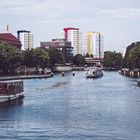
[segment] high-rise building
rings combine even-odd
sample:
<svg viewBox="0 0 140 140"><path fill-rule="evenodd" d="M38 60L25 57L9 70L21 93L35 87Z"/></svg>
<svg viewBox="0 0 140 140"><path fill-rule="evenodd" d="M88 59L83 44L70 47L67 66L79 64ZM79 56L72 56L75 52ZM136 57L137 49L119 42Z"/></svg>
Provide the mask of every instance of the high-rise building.
<svg viewBox="0 0 140 140"><path fill-rule="evenodd" d="M78 29L80 28L66 28L62 29L64 30L61 37L65 39L66 41L70 41L71 43L72 48L73 46L73 53L74 55L78 54L82 54L82 32Z"/></svg>
<svg viewBox="0 0 140 140"><path fill-rule="evenodd" d="M94 58L103 58L104 54L103 38L103 35L102 35L98 32L87 32L85 36L85 41L84 42L86 43L84 43L86 47L85 51L90 55L92 54Z"/></svg>
<svg viewBox="0 0 140 140"><path fill-rule="evenodd" d="M18 30L20 31L17 31L18 38L21 42L22 46L21 45L21 50L24 50L34 48L34 38L33 34L30 33L30 31L22 30Z"/></svg>

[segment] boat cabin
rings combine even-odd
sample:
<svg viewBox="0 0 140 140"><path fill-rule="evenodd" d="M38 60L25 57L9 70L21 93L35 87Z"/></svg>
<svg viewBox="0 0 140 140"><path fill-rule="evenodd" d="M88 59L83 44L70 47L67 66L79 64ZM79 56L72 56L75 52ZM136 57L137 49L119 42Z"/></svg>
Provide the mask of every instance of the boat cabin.
<svg viewBox="0 0 140 140"><path fill-rule="evenodd" d="M12 95L23 92L24 90L23 85L23 81L21 80L10 80L8 81L0 81L0 95Z"/></svg>

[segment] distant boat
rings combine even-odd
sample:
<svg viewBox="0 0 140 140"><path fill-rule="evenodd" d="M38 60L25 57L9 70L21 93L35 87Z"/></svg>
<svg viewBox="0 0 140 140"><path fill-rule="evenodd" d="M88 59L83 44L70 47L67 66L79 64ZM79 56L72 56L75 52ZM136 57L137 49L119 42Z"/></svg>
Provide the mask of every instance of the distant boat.
<svg viewBox="0 0 140 140"><path fill-rule="evenodd" d="M140 88L140 78L138 78L137 80L137 84Z"/></svg>
<svg viewBox="0 0 140 140"><path fill-rule="evenodd" d="M86 77L89 78L95 78L102 77L103 76L103 72L100 68L96 67L91 68L89 71L86 72Z"/></svg>
<svg viewBox="0 0 140 140"><path fill-rule="evenodd" d="M14 100L18 98L22 98L24 97L23 92L24 92L23 81L21 80L11 80L7 81L0 81L0 103L6 102Z"/></svg>

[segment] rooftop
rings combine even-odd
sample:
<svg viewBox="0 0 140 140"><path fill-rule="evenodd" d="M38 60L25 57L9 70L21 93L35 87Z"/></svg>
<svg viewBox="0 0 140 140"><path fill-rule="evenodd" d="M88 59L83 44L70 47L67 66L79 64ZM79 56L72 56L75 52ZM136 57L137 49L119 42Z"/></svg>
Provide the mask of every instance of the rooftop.
<svg viewBox="0 0 140 140"><path fill-rule="evenodd" d="M0 40L15 41L19 41L18 40L15 36L10 33L0 33Z"/></svg>

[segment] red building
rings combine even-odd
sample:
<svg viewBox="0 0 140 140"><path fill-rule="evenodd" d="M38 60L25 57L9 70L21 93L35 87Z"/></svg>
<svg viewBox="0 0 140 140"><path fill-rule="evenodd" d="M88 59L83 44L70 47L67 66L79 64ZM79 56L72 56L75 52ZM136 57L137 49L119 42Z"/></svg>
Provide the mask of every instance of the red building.
<svg viewBox="0 0 140 140"><path fill-rule="evenodd" d="M17 38L13 35L10 33L0 33L0 44L1 44L5 43L13 46L16 47L17 52L20 52L21 48L21 42L17 39L19 38Z"/></svg>
<svg viewBox="0 0 140 140"><path fill-rule="evenodd" d="M68 41L68 31L71 30L79 30L79 28L64 28L63 31L64 29L65 36L65 40Z"/></svg>

